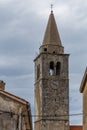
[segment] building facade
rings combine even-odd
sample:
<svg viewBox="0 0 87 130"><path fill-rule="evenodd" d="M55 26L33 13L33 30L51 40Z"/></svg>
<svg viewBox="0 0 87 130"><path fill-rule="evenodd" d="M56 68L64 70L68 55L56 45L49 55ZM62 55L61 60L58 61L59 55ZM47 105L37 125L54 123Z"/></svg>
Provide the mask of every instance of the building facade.
<svg viewBox="0 0 87 130"><path fill-rule="evenodd" d="M34 129L37 130L69 130L69 78L68 71L69 67L68 66L68 62L69 54L65 54L64 52L64 48L61 41L57 27L52 9L50 14L44 37L43 42L39 49L39 53L37 57L36 57L34 61L35 63L35 116Z"/></svg>
<svg viewBox="0 0 87 130"><path fill-rule="evenodd" d="M83 95L83 130L87 130L87 67L84 74L84 75L82 79L81 86L80 87L80 91Z"/></svg>
<svg viewBox="0 0 87 130"><path fill-rule="evenodd" d="M5 84L1 79L0 82L0 130L32 130L32 125L31 114L31 110L29 102L28 102L25 100L19 97L5 91Z"/></svg>

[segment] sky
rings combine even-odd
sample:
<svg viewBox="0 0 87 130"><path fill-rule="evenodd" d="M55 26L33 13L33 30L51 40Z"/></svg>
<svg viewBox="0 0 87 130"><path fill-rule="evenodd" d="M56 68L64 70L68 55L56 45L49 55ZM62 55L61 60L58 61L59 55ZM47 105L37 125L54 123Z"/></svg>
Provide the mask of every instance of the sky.
<svg viewBox="0 0 87 130"><path fill-rule="evenodd" d="M0 0L0 79L5 81L6 85L6 91L7 91L27 100L31 103L32 114L34 114L34 63L33 61L37 54L38 54L39 48L42 43L49 15L50 15L50 9L51 11L50 5L53 4L53 10L57 25L61 39L63 45L65 49L65 53L66 53L70 54L69 61L69 84L70 92L69 90L70 106L70 115L75 114L82 113L82 95L79 91L80 86L83 75L87 65L87 10L87 1L85 0L74 0L76 1L70 0L46 0L48 1L42 0L37 0L39 1L33 0ZM70 116L70 124L82 124L82 119L81 115L79 116Z"/></svg>

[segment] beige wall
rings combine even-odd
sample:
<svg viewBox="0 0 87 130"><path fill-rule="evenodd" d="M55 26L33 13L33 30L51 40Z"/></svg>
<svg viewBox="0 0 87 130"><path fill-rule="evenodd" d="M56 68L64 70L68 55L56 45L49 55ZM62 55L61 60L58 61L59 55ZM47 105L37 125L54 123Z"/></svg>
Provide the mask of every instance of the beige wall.
<svg viewBox="0 0 87 130"><path fill-rule="evenodd" d="M22 109L23 105L18 102L17 102L14 100L13 100L2 94L0 94L0 130L17 130L17 127L20 128L21 127L20 124L21 126L20 122L21 114L20 113ZM22 129L23 128L22 130L25 130L25 125L23 123L24 121L21 123L23 124ZM23 120L23 117L22 118ZM21 129L18 129L19 130Z"/></svg>

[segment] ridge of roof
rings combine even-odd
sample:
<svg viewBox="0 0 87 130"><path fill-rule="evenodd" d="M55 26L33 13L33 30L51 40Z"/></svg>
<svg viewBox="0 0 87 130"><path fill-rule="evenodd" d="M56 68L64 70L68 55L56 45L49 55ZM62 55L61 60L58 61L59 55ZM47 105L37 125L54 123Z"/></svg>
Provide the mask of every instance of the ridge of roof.
<svg viewBox="0 0 87 130"><path fill-rule="evenodd" d="M26 100L22 98L20 98L20 97L10 93L6 91L0 90L0 93L5 95L8 96L8 97L13 99L24 104L28 104L30 103Z"/></svg>

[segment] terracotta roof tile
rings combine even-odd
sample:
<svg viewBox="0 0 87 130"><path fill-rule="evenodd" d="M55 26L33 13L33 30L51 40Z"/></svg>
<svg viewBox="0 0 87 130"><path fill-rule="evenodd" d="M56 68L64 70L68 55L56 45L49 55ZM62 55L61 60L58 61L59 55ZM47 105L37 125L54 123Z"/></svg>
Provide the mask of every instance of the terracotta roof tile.
<svg viewBox="0 0 87 130"><path fill-rule="evenodd" d="M70 130L82 130L82 126L70 126Z"/></svg>

